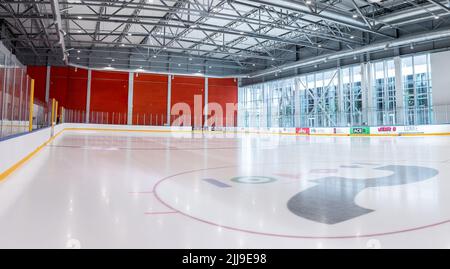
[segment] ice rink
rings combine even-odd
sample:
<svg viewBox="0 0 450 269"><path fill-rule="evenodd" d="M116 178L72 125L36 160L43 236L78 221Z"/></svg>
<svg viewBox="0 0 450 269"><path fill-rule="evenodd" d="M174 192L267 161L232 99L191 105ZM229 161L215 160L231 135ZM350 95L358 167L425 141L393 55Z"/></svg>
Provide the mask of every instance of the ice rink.
<svg viewBox="0 0 450 269"><path fill-rule="evenodd" d="M66 131L0 184L0 248L257 248L450 248L450 136L411 137L323 137L280 135L204 133L169 133Z"/></svg>

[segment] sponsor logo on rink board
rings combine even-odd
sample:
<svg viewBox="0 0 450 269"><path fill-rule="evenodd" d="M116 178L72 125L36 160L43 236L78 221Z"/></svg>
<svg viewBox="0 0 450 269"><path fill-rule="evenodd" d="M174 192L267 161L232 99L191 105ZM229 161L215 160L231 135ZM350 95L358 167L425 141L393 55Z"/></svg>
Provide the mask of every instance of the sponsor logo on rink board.
<svg viewBox="0 0 450 269"><path fill-rule="evenodd" d="M296 134L304 134L309 135L310 133L310 128L296 128Z"/></svg>
<svg viewBox="0 0 450 269"><path fill-rule="evenodd" d="M310 128L310 134L333 134L333 128Z"/></svg>
<svg viewBox="0 0 450 269"><path fill-rule="evenodd" d="M370 133L370 127L352 127L350 130L350 134L354 134L369 135Z"/></svg>
<svg viewBox="0 0 450 269"><path fill-rule="evenodd" d="M349 134L349 128L340 128L336 127L338 128L333 128L333 133L336 134Z"/></svg>
<svg viewBox="0 0 450 269"><path fill-rule="evenodd" d="M396 130L398 129L394 126L395 127L386 126L382 126L384 127L378 127L378 129L377 129L379 133L390 133L398 131Z"/></svg>
<svg viewBox="0 0 450 269"><path fill-rule="evenodd" d="M420 126L416 126L410 125L412 126L404 126L401 128L399 128L399 134L423 134L426 133L422 130L421 130Z"/></svg>

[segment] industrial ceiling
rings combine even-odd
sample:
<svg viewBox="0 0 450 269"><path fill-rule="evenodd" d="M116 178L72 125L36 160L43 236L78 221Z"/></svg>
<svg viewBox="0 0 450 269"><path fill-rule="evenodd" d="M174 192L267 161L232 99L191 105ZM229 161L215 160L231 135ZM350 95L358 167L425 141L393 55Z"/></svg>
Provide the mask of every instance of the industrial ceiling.
<svg viewBox="0 0 450 269"><path fill-rule="evenodd" d="M0 0L0 36L3 43L12 50L23 63L29 65L68 65L101 69L126 70L171 74L197 75L217 77L245 77L249 82L299 72L300 68L318 68L318 65L326 67L353 61L368 60L386 55L394 55L419 50L428 50L448 47L450 36L450 10L448 1L426 0L241 0L137 0L115 1L87 0L22 0L14 1Z"/></svg>

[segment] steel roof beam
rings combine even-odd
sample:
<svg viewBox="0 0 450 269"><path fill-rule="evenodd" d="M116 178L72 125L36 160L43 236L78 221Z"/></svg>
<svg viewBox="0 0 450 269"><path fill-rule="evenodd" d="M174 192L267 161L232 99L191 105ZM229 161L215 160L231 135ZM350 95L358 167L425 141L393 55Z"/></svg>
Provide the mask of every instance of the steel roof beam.
<svg viewBox="0 0 450 269"><path fill-rule="evenodd" d="M202 30L208 32L213 32L229 34L236 35L243 35L263 39L277 41L288 44L298 45L311 46L311 44L303 41L291 40L285 39L278 36L273 36L265 34L259 34L251 32L244 32L237 30L230 30L223 27L211 24L202 23L196 30ZM187 21L182 21L184 25L170 24L164 24L157 22L142 22L144 21L136 22L131 22L122 20L114 19L110 19L107 21L114 23L129 23L138 25L163 26L167 27L178 28L187 30L192 28L187 27L186 25L192 25L195 23ZM83 20L88 21L100 21L96 18L83 17ZM65 19L78 20L75 16L70 15L65 17ZM170 45L169 43L165 46Z"/></svg>
<svg viewBox="0 0 450 269"><path fill-rule="evenodd" d="M143 5L144 4L146 0L139 0L139 4L137 8L135 9L134 10L132 14L132 18L128 19L131 21L136 20L139 15L140 11L141 12ZM119 43L123 42L122 41L126 34L127 35L132 24L128 23L127 23L123 29L122 34L118 37L117 42Z"/></svg>
<svg viewBox="0 0 450 269"><path fill-rule="evenodd" d="M450 8L447 6L443 4L438 1L434 0L426 0L428 1L439 7L444 10L448 13L450 13Z"/></svg>
<svg viewBox="0 0 450 269"><path fill-rule="evenodd" d="M96 44L112 45L113 46L117 43L115 42L106 42L83 40L74 40L71 42L79 44L86 44L88 45L93 43ZM140 48L153 49L157 50L161 47L159 46L150 45L138 44L127 44L126 47L135 47ZM211 50L201 49L197 49L193 48L188 50L191 52L204 53L209 53L210 51ZM271 59L270 57L257 55L252 55L253 58L258 59ZM225 55L235 54L236 53L221 51L217 51L216 54L220 54ZM171 49L174 51L183 51L187 50L186 48L182 48L172 47ZM150 54L153 56L157 56L159 54L154 53ZM277 61L279 60L283 60L282 58L278 58ZM240 57L245 58L243 55Z"/></svg>
<svg viewBox="0 0 450 269"><path fill-rule="evenodd" d="M68 62L67 57L65 50L66 50L65 46L65 42L62 30L62 23L60 9L58 0L52 0L51 2L51 6L54 18L55 18L55 25L58 37L61 50L62 54L62 59L65 63L67 66Z"/></svg>
<svg viewBox="0 0 450 269"><path fill-rule="evenodd" d="M346 18L342 15L336 13L324 12L316 12L311 10L306 6L300 2L289 0L283 0L296 6L295 7L279 4L279 2L270 1L262 0L253 0L250 2L259 4L292 11L305 14L310 15L314 17L332 22L351 28L361 31L370 33L390 38L394 38L393 36L373 30L367 27L366 27L365 23L351 18L352 16L350 13L349 18ZM246 6L246 3L241 1L235 1L235 2Z"/></svg>
<svg viewBox="0 0 450 269"><path fill-rule="evenodd" d="M35 46L29 37L28 37L26 29L20 20L15 15L14 10L11 6L10 3L6 3L6 5L4 5L1 3L0 2L0 7L10 13L13 19L16 24L17 28L17 30L24 34L25 37L27 42L30 46L32 50L36 55L38 54Z"/></svg>
<svg viewBox="0 0 450 269"><path fill-rule="evenodd" d="M170 20L171 16L175 13L188 1L186 0L178 0L173 6L169 7L168 6L163 0L159 0L165 5L166 9L168 7L166 14L161 18L160 22L163 22L167 20ZM149 35L143 39L140 43L141 44L146 44L149 38L153 33L153 32L157 30L157 26L155 26L149 31Z"/></svg>

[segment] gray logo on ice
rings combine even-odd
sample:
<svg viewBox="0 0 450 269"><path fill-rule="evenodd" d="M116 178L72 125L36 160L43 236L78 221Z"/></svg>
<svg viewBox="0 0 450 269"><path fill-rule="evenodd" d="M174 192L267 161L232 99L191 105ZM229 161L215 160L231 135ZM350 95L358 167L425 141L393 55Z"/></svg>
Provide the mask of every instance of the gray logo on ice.
<svg viewBox="0 0 450 269"><path fill-rule="evenodd" d="M392 175L378 178L358 179L339 177L328 177L317 179L311 181L317 183L317 185L306 190L298 193L291 198L287 204L288 209L297 216L318 222L328 224L334 224L342 222L370 213L374 210L361 207L355 204L355 198L358 193L367 188L372 187L378 187L402 185L426 180L437 175L438 171L435 169L425 167L413 166L390 165L373 169L377 170L392 171Z"/></svg>

